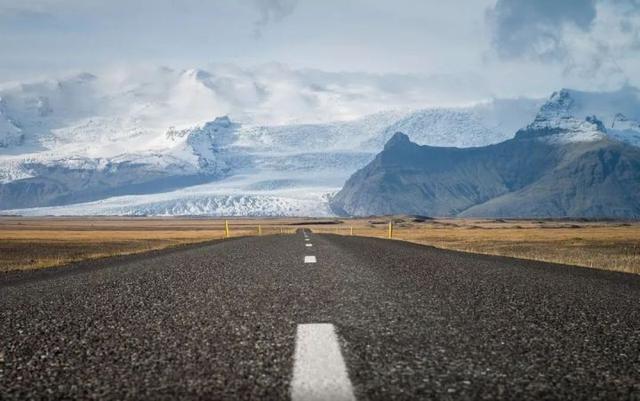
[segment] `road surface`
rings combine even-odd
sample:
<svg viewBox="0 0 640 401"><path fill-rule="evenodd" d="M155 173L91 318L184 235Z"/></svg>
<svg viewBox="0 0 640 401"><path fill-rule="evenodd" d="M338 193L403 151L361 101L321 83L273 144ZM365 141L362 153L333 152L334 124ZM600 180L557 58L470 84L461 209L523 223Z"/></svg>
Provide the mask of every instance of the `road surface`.
<svg viewBox="0 0 640 401"><path fill-rule="evenodd" d="M81 263L72 267L0 277L0 400L56 399L155 400L286 399L404 400L415 399L469 400L640 399L640 277L630 275L505 258L458 253L396 241L327 235L298 233L294 235L245 238L144 255Z"/></svg>

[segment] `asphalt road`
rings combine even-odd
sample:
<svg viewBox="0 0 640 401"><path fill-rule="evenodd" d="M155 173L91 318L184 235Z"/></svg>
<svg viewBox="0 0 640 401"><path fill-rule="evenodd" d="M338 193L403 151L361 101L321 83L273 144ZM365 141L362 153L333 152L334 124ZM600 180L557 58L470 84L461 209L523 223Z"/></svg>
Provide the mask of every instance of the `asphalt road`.
<svg viewBox="0 0 640 401"><path fill-rule="evenodd" d="M82 264L72 267L0 278L0 400L57 399L160 400L200 399L204 400L237 399L285 400L291 398L298 326L314 323L331 323L340 346L326 352L341 354L356 400L428 399L511 400L627 399L640 400L640 277L636 276L504 258L457 253L395 241L311 234L308 242L301 234L237 239L186 249ZM316 256L316 263L304 263L305 256ZM328 328L323 333L330 342L333 334ZM318 377L328 373L320 368Z"/></svg>

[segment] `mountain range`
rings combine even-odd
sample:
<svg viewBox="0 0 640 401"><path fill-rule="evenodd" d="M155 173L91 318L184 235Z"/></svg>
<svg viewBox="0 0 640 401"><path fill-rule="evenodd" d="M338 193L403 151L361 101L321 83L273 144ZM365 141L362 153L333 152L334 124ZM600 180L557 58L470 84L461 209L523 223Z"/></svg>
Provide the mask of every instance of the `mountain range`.
<svg viewBox="0 0 640 401"><path fill-rule="evenodd" d="M610 123L612 128L608 129L596 116L588 116L582 119L572 112L577 99L567 90L554 94L542 107L532 123L517 132L514 138L494 145L464 149L449 147L421 146L411 142L406 134L396 133L372 162L354 174L330 202L335 213L346 215L373 215L407 213L436 216L481 217L545 217L640 218L640 148L630 143L637 134L636 125L621 113L615 113Z"/></svg>
<svg viewBox="0 0 640 401"><path fill-rule="evenodd" d="M24 214L91 214L160 215L193 214L216 215L329 215L328 197L339 189L352 172L367 164L397 129L403 129L421 143L440 145L474 146L500 141L534 115L540 100L510 99L488 101L469 107L389 110L353 119L299 124L263 125L224 116L201 122L199 112L193 113L181 97L195 98L213 109L220 96L220 80L208 72L187 70L183 72L164 72L158 82L124 85L121 90L104 91L100 78L90 74L83 74L62 80L16 85L0 91L4 107L3 120L16 129L2 131L4 136L13 138L0 149L0 211Z"/></svg>
<svg viewBox="0 0 640 401"><path fill-rule="evenodd" d="M524 141L528 131L563 128L565 147L575 147L601 137L631 147L640 144L640 103L637 89L628 86L613 92L558 91L547 101L536 99L495 99L464 107L401 108L335 121L329 116L319 117L311 123L262 124L250 116L261 115L274 101L272 91L260 92L260 81L232 80L219 71L189 70L181 71L165 70L145 81L125 80L114 86L91 74L80 74L69 78L11 85L0 88L0 212L30 215L248 215L271 216L311 215L322 216L351 210L341 203L353 180L330 202L351 175L388 151L389 145L399 141L394 132L404 132L415 144L436 147L456 147L461 152L507 142L518 132L516 140ZM255 98L258 111L219 116L219 111L231 110L226 105L233 103L227 93ZM459 214L471 207L462 202L455 210ZM499 194L496 186L487 193ZM207 120L208 109L215 114Z"/></svg>

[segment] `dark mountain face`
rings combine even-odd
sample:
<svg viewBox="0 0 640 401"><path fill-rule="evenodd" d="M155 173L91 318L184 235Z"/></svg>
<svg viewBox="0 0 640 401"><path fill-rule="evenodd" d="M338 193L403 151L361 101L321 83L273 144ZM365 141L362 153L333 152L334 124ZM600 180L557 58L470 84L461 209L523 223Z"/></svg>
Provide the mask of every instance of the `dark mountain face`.
<svg viewBox="0 0 640 401"><path fill-rule="evenodd" d="M566 141L567 130L552 131L531 127L518 133L514 139L486 147L461 149L421 146L412 143L406 135L397 133L371 163L353 175L331 202L335 213L351 215L396 214L405 213L438 216L515 217L640 217L640 149L605 138Z"/></svg>

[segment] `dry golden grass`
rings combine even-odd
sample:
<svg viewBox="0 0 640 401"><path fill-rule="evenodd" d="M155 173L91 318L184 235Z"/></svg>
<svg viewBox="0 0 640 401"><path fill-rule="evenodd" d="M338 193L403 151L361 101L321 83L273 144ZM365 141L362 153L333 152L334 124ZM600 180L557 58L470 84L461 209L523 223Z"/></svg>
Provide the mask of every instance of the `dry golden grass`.
<svg viewBox="0 0 640 401"><path fill-rule="evenodd" d="M423 221L404 216L394 218L394 238L459 251L508 256L640 274L640 223L516 220L427 219ZM222 239L224 235L224 219L184 218L34 218L0 217L0 271L21 270L61 265L80 260L141 252L186 244ZM305 227L319 233L333 233L350 236L352 228L354 235L386 238L389 218L336 220L326 219L229 219L231 237L257 235L259 225L263 235L293 233L298 228Z"/></svg>
<svg viewBox="0 0 640 401"><path fill-rule="evenodd" d="M198 219L86 218L43 218L37 219L4 217L0 219L0 271L27 270L64 265L75 261L119 255L132 254L187 244L203 242L225 238L224 220ZM229 220L230 228L230 237L257 235L259 225L263 235L291 233L293 229L289 227L281 227L276 221L248 220Z"/></svg>
<svg viewBox="0 0 640 401"><path fill-rule="evenodd" d="M640 223L552 221L520 220L469 220L449 219L427 220L418 223L409 217L395 219L393 238L447 249L484 254L507 256L640 274ZM353 219L334 227L318 226L314 227L315 232L331 232L349 236L352 228L355 235L388 238L388 222L381 219Z"/></svg>

